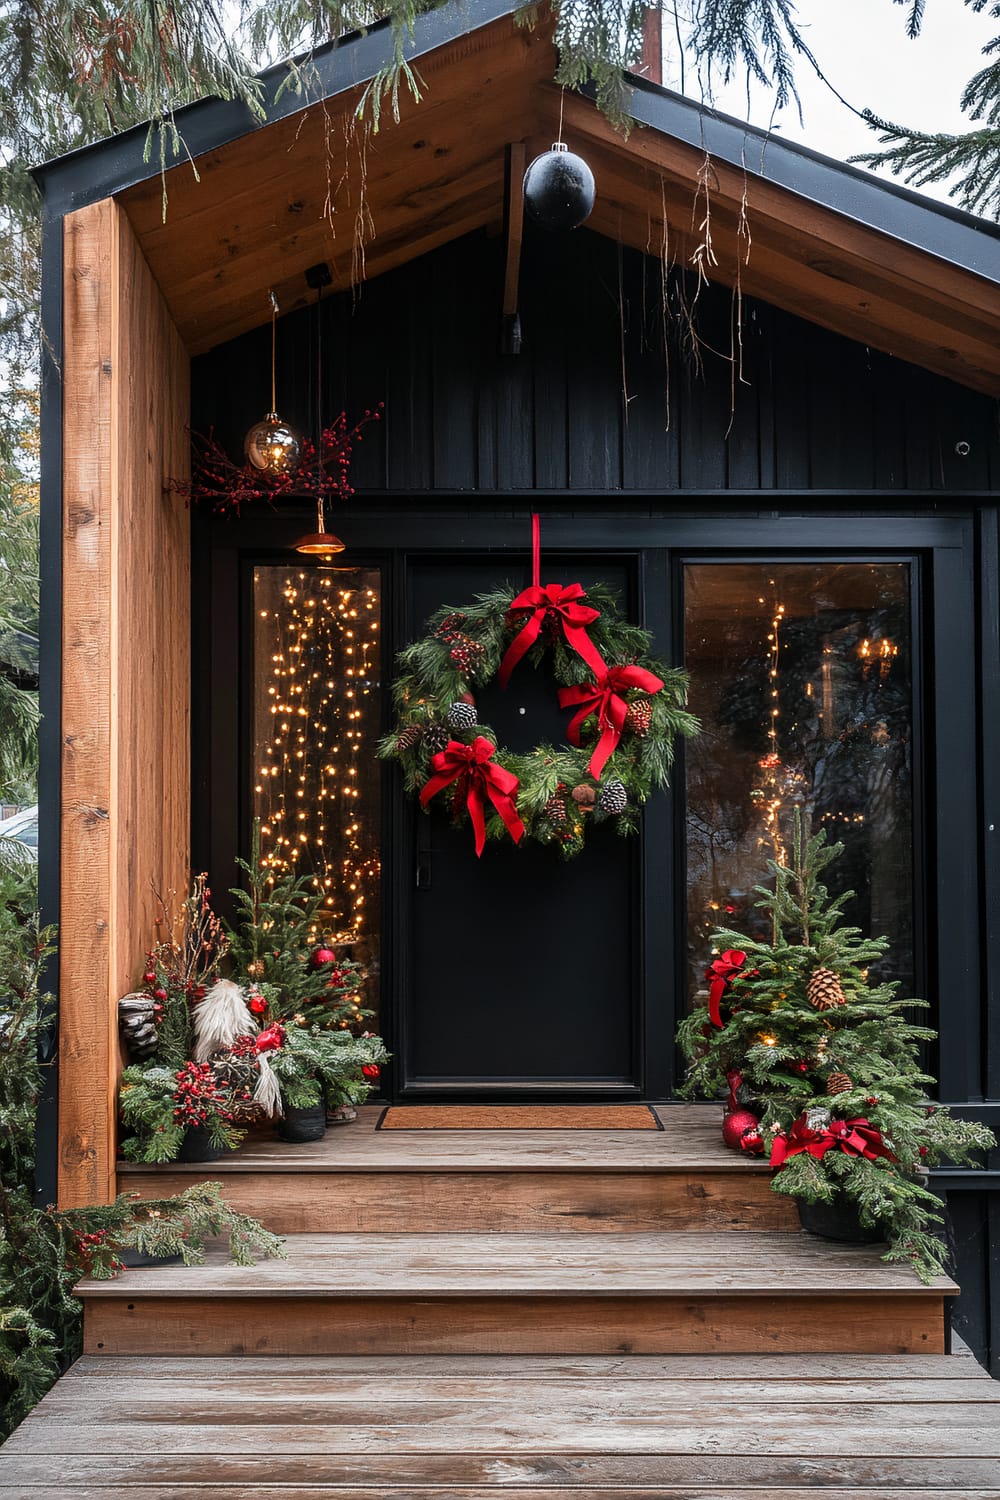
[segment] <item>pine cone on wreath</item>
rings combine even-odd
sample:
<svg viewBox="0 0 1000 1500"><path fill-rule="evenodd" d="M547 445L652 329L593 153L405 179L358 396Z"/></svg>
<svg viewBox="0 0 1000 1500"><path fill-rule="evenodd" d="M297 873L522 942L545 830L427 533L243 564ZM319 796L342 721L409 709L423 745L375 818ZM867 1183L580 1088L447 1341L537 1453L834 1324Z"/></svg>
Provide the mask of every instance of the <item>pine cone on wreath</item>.
<svg viewBox="0 0 1000 1500"><path fill-rule="evenodd" d="M838 975L830 969L821 966L815 969L809 979L807 989L807 998L814 1007L822 1011L829 1010L846 1003L846 998Z"/></svg>
<svg viewBox="0 0 1000 1500"><path fill-rule="evenodd" d="M600 810L612 816L617 816L624 812L628 803L627 793L625 787L621 781L615 778L611 778L602 785L597 800L597 805Z"/></svg>
<svg viewBox="0 0 1000 1500"><path fill-rule="evenodd" d="M546 803L543 809L545 816L554 827L561 828L567 824L567 808L564 794L562 790L558 790Z"/></svg>
<svg viewBox="0 0 1000 1500"><path fill-rule="evenodd" d="M445 750L451 738L449 731L443 724L431 724L424 732L424 741L430 754L438 753Z"/></svg>
<svg viewBox="0 0 1000 1500"><path fill-rule="evenodd" d="M443 619L434 632L436 638L446 642L456 640L460 634L459 627L465 622L466 616L461 612L452 612Z"/></svg>
<svg viewBox="0 0 1000 1500"><path fill-rule="evenodd" d="M409 725L399 733L395 745L395 751L400 754L404 753L419 744L424 734L423 728L418 725Z"/></svg>
<svg viewBox="0 0 1000 1500"><path fill-rule="evenodd" d="M853 1083L849 1075L841 1071L831 1072L827 1080L827 1094L831 1096L846 1092L853 1088Z"/></svg>
<svg viewBox="0 0 1000 1500"><path fill-rule="evenodd" d="M652 706L649 698L644 696L636 699L629 704L624 723L625 730L640 738L646 737L650 730L652 714Z"/></svg>
<svg viewBox="0 0 1000 1500"><path fill-rule="evenodd" d="M457 700L450 705L448 712L448 727L454 731L458 732L470 729L478 724L478 713L475 705L461 700Z"/></svg>

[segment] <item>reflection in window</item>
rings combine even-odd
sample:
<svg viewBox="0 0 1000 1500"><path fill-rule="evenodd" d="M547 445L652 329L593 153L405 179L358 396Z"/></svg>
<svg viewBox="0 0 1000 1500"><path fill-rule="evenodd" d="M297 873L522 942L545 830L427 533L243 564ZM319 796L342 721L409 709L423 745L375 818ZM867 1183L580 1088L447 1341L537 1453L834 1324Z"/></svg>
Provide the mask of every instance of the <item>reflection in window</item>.
<svg viewBox="0 0 1000 1500"><path fill-rule="evenodd" d="M369 971L363 1005L376 1010L379 950L380 824L380 775L375 751L380 725L380 575L376 569L295 566L258 566L254 572L254 620L253 814L261 821L261 858L277 875L290 869L310 874L317 889L323 889L324 936Z"/></svg>
<svg viewBox="0 0 1000 1500"><path fill-rule="evenodd" d="M701 734L686 747L687 817L688 965L691 993L699 988L707 959L709 933L719 925L764 938L767 934L752 887L766 880L767 860L786 861L794 809L801 806L845 851L828 873L833 891L855 891L845 916L867 933L892 940L883 973L913 991L913 847L912 680L908 565L897 563L691 564L685 568L685 635L692 708L702 722Z"/></svg>

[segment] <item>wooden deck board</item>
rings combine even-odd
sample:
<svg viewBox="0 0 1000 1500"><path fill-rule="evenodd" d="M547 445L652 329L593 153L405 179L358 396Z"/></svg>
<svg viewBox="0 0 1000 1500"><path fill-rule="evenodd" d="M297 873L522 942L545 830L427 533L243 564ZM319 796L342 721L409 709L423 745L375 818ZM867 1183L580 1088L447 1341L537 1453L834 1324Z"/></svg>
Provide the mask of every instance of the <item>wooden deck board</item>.
<svg viewBox="0 0 1000 1500"><path fill-rule="evenodd" d="M744 1158L724 1147L721 1137L722 1104L657 1105L663 1131L437 1131L430 1132L376 1131L380 1106L364 1106L354 1124L332 1127L321 1142L293 1145L267 1135L252 1135L236 1153L210 1165L211 1176L262 1171L289 1173L335 1170L339 1172L588 1172L597 1170L622 1174L642 1170L686 1172L738 1167L743 1173L770 1175L764 1161ZM205 1164L170 1163L165 1172L206 1176ZM124 1184L131 1175L149 1173L150 1168L119 1160L118 1171Z"/></svg>
<svg viewBox="0 0 1000 1500"><path fill-rule="evenodd" d="M929 1287L922 1286L909 1267L882 1263L878 1247L830 1243L802 1233L741 1234L738 1255L723 1255L719 1235L698 1233L664 1235L624 1234L527 1235L509 1234L380 1235L375 1255L366 1235L295 1235L286 1240L288 1258L245 1267L231 1266L222 1247L211 1248L205 1266L129 1269L112 1282L84 1280L77 1289L83 1298L125 1302L139 1297L163 1299L199 1296L218 1298L402 1298L488 1295L492 1299L521 1296L586 1298L644 1296L806 1296L849 1292L852 1297L884 1298L888 1293L935 1297L958 1291L949 1277L939 1275Z"/></svg>
<svg viewBox="0 0 1000 1500"><path fill-rule="evenodd" d="M549 1489L571 1500L606 1492L621 1500L723 1500L809 1500L829 1490L840 1500L995 1500L1000 1496L1000 1389L967 1357L806 1357L757 1355L739 1363L711 1358L429 1358L233 1359L83 1357L0 1450L0 1490L11 1497L152 1500L301 1500L322 1496L364 1500L378 1493L406 1500L525 1500Z"/></svg>

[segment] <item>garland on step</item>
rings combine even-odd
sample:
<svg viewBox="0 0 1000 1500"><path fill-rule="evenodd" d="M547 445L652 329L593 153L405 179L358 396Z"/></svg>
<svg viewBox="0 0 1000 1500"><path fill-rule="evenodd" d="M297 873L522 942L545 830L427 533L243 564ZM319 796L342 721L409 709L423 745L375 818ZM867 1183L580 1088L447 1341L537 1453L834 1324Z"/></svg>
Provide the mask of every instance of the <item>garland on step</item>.
<svg viewBox="0 0 1000 1500"><path fill-rule="evenodd" d="M622 619L614 594L602 584L585 593L580 584L535 586L517 594L509 587L476 597L470 605L440 608L427 623L427 634L399 654L392 695L397 716L396 730L381 742L378 753L401 764L407 790L426 808L447 804L454 822L472 826L479 855L487 839L528 840L557 847L566 858L583 849L587 826L610 821L622 835L638 829L640 808L654 789L667 786L675 736L694 734L698 722L685 711L687 676L653 656L650 633ZM568 747L539 744L523 755L505 748L488 725L479 723L473 690L498 679L504 687L524 657L535 666L548 658L557 684L560 706L572 712L567 725Z"/></svg>

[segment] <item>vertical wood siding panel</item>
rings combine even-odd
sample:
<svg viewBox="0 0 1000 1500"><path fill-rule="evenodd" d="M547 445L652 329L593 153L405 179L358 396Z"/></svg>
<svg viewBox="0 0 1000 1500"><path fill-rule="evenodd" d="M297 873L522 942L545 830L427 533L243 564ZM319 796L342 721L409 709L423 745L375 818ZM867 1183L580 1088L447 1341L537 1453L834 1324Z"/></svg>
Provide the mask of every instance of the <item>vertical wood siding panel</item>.
<svg viewBox="0 0 1000 1500"><path fill-rule="evenodd" d="M433 469L435 489L474 490L477 480L476 448L478 432L476 405L476 377L482 355L485 331L480 324L478 288L460 248L452 245L435 257L429 281L436 313L430 338L433 398Z"/></svg>
<svg viewBox="0 0 1000 1500"><path fill-rule="evenodd" d="M60 1069L60 1202L65 1206L105 1201L114 1195L115 1099L118 1059L115 1002L133 982L152 933L151 881L183 893L189 875L190 691L188 515L182 502L164 492L164 481L187 474L188 361L125 217L115 204L103 200L66 220L66 359L65 366L63 798L61 890Z"/></svg>
<svg viewBox="0 0 1000 1500"><path fill-rule="evenodd" d="M386 399L386 427L368 433L355 455L354 482L359 492L469 488L489 492L579 489L652 493L736 489L985 489L996 480L1000 451L995 403L749 298L743 306L744 365L750 385L737 387L732 426L730 366L732 296L726 287L704 286L697 303L697 325L706 346L704 377L693 374L673 303L669 363L672 412L669 432L664 417L667 364L662 351L659 261L630 250L622 253L628 416L623 414L618 248L585 229L561 237L528 228L524 244L520 299L524 342L520 356L498 354L502 242L477 233L327 302L327 417L344 407L352 417L379 399ZM265 405L269 329L263 328L201 358L195 428L214 426L235 456L246 427ZM311 427L311 309L281 319L278 341L289 417ZM953 454L959 435L973 445L969 461Z"/></svg>
<svg viewBox="0 0 1000 1500"><path fill-rule="evenodd" d="M59 1193L63 1207L110 1200L114 1190L112 1081L116 1040L110 1005L112 822L112 675L111 652L114 413L118 252L116 211L106 200L71 215L65 223L64 294L65 326L63 449L63 646L60 978Z"/></svg>

